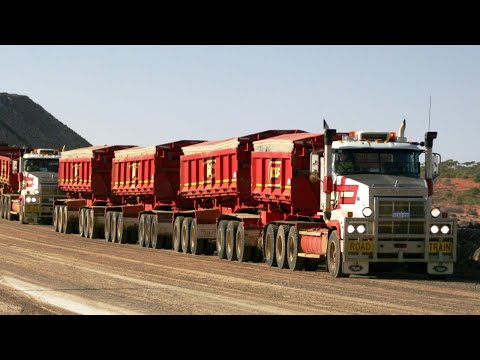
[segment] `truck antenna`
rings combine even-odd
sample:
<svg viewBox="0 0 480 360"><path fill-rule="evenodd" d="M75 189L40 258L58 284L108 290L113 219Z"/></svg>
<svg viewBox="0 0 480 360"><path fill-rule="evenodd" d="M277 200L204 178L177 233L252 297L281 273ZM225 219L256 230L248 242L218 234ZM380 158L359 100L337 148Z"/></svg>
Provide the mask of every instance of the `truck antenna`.
<svg viewBox="0 0 480 360"><path fill-rule="evenodd" d="M430 97L429 112L429 116L428 127L428 131L430 131L430 127L431 113L431 95Z"/></svg>

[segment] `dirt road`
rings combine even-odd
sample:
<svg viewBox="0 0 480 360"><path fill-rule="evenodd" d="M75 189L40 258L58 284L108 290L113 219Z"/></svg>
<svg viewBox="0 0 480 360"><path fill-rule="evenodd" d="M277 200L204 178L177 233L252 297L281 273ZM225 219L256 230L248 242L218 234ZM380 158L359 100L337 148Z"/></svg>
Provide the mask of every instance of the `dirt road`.
<svg viewBox="0 0 480 360"><path fill-rule="evenodd" d="M194 256L167 250L142 249L137 245L108 244L105 240L92 240L54 232L50 225L25 225L0 219L0 314L480 314L480 280L464 280L453 277L445 281L429 280L423 275L397 274L379 277L354 276L342 279L333 279L323 270L312 272L294 272L267 267L264 263L240 263L220 260L215 256Z"/></svg>

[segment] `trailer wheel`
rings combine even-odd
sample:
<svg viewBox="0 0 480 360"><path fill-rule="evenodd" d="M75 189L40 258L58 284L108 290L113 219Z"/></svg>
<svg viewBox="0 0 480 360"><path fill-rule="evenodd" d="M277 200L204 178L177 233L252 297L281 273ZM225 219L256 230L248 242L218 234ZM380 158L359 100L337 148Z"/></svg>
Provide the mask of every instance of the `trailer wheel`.
<svg viewBox="0 0 480 360"><path fill-rule="evenodd" d="M144 239L145 247L148 248L152 247L151 230L152 215L145 215L145 220L144 235Z"/></svg>
<svg viewBox="0 0 480 360"><path fill-rule="evenodd" d="M13 217L11 213L11 199L9 198L7 198L7 214L6 216L7 220L12 221L13 221Z"/></svg>
<svg viewBox="0 0 480 360"><path fill-rule="evenodd" d="M118 213L116 212L112 212L112 213L110 221L110 241L113 243L115 243L117 239L116 240L117 226L117 219Z"/></svg>
<svg viewBox="0 0 480 360"><path fill-rule="evenodd" d="M287 237L289 230L289 226L285 225L281 225L278 227L276 239L275 254L278 268L283 269L288 267L287 254Z"/></svg>
<svg viewBox="0 0 480 360"><path fill-rule="evenodd" d="M6 207L5 203L6 197L2 196L1 201L1 213L0 215L2 219L5 219L5 207Z"/></svg>
<svg viewBox="0 0 480 360"><path fill-rule="evenodd" d="M55 232L58 232L58 210L59 206L57 205L55 205L53 210L52 217L52 222L54 229Z"/></svg>
<svg viewBox="0 0 480 360"><path fill-rule="evenodd" d="M271 224L267 226L267 230L265 236L265 247L264 247L266 262L269 267L273 267L277 265L277 263L275 253L276 241L275 241L278 228L278 226Z"/></svg>
<svg viewBox="0 0 480 360"><path fill-rule="evenodd" d="M345 275L341 269L342 265L342 259L343 257L341 253L340 242L336 231L332 231L329 237L327 248L327 267L328 271L332 277L336 278L340 277L344 277Z"/></svg>
<svg viewBox="0 0 480 360"><path fill-rule="evenodd" d="M298 256L299 250L300 249L298 232L295 226L291 226L288 234L287 247L287 258L289 269L293 271L296 270L300 270L304 268L305 264L305 258Z"/></svg>
<svg viewBox="0 0 480 360"><path fill-rule="evenodd" d="M204 252L205 242L203 239L199 239L197 238L198 234L197 229L197 223L196 219L193 219L190 225L190 245L191 253L195 255L200 255Z"/></svg>
<svg viewBox="0 0 480 360"><path fill-rule="evenodd" d="M182 240L182 225L184 218L183 216L177 216L174 223L173 236L173 247L176 252L181 252L182 250L182 244L181 246Z"/></svg>
<svg viewBox="0 0 480 360"><path fill-rule="evenodd" d="M125 244L127 241L127 234L124 228L124 222L123 213L121 212L119 212L117 216L117 242L120 244Z"/></svg>
<svg viewBox="0 0 480 360"><path fill-rule="evenodd" d="M4 202L4 198L1 194L0 197L0 218L3 218L3 214Z"/></svg>
<svg viewBox="0 0 480 360"><path fill-rule="evenodd" d="M164 243L164 239L163 235L159 236L158 231L158 220L156 216L152 216L152 219L150 229L150 236L152 248L156 249L160 249L163 247Z"/></svg>
<svg viewBox="0 0 480 360"><path fill-rule="evenodd" d="M8 219L8 215L10 210L9 199L6 195L4 198L3 205L3 217L4 219Z"/></svg>
<svg viewBox="0 0 480 360"><path fill-rule="evenodd" d="M105 236L105 240L108 242L110 242L110 234L111 230L110 225L112 213L111 211L108 211L105 216L104 232ZM79 223L80 233L83 231L80 222ZM80 217L81 219L81 216Z"/></svg>
<svg viewBox="0 0 480 360"><path fill-rule="evenodd" d="M62 206L61 212L62 220L62 228L61 232L65 234L68 234L69 229L68 224L67 210L67 206L65 205L66 206Z"/></svg>
<svg viewBox="0 0 480 360"><path fill-rule="evenodd" d="M99 238L102 236L101 232L101 228L95 226L95 214L94 209L91 209L89 213L90 220L91 226L91 234L90 238L95 239Z"/></svg>
<svg viewBox="0 0 480 360"><path fill-rule="evenodd" d="M248 246L245 245L245 231L243 221L238 224L236 235L236 252L237 260L240 262L246 262L250 260L252 256L252 247Z"/></svg>
<svg viewBox="0 0 480 360"><path fill-rule="evenodd" d="M227 226L225 239L226 241L226 252L227 260L229 261L233 261L237 260L236 247L236 234L238 226L239 221L229 221Z"/></svg>
<svg viewBox="0 0 480 360"><path fill-rule="evenodd" d="M190 245L190 226L192 221L192 217L185 217L182 223L181 234L181 239L182 251L185 253L189 253L191 252Z"/></svg>
<svg viewBox="0 0 480 360"><path fill-rule="evenodd" d="M228 220L221 220L218 225L217 232L216 242L216 246L217 254L220 259L226 259L226 231L228 223Z"/></svg>

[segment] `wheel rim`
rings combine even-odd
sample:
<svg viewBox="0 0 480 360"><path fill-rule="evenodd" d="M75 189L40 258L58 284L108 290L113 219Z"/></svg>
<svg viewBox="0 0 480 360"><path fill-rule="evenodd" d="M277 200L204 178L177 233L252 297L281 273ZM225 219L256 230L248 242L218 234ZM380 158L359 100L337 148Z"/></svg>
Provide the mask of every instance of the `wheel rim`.
<svg viewBox="0 0 480 360"><path fill-rule="evenodd" d="M217 252L221 252L222 248L223 238L221 229L218 229L217 234L217 243L216 241L217 248Z"/></svg>
<svg viewBox="0 0 480 360"><path fill-rule="evenodd" d="M123 238L123 216L119 216L117 220L117 239L120 244Z"/></svg>
<svg viewBox="0 0 480 360"><path fill-rule="evenodd" d="M190 231L190 243L192 252L194 252L194 250L196 250L197 245L196 228L193 226L191 226Z"/></svg>
<svg viewBox="0 0 480 360"><path fill-rule="evenodd" d="M244 241L243 234L239 233L237 233L237 241L236 246L237 256L239 256L243 254L243 245Z"/></svg>
<svg viewBox="0 0 480 360"><path fill-rule="evenodd" d="M272 258L272 250L271 248L272 244L272 240L270 234L267 234L266 236L265 247L266 247L265 252L267 260Z"/></svg>
<svg viewBox="0 0 480 360"><path fill-rule="evenodd" d="M283 258L284 248L284 246L283 237L278 237L277 242L277 260Z"/></svg>
<svg viewBox="0 0 480 360"><path fill-rule="evenodd" d="M232 253L233 243L233 235L231 231L229 231L228 233L227 231L226 237L227 253L231 254Z"/></svg>
<svg viewBox="0 0 480 360"><path fill-rule="evenodd" d="M139 238L139 242L142 247L144 246L144 229L145 227L144 218L145 217L141 216L139 226L138 234Z"/></svg>
<svg viewBox="0 0 480 360"><path fill-rule="evenodd" d="M337 267L337 263L336 259L337 255L337 250L335 244L332 240L329 253L329 263L331 266L332 271L335 271Z"/></svg>

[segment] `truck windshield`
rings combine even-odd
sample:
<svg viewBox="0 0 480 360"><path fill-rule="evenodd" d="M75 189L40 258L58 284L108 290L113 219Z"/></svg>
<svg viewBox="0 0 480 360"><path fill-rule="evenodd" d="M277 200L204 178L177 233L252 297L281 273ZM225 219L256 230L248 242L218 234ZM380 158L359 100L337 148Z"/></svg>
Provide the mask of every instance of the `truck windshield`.
<svg viewBox="0 0 480 360"><path fill-rule="evenodd" d="M335 172L340 175L357 174L384 174L399 175L416 178L420 178L420 164L419 159L420 151L410 150L371 149L338 149L335 154Z"/></svg>
<svg viewBox="0 0 480 360"><path fill-rule="evenodd" d="M58 172L58 168L59 160L57 159L26 159L25 162L25 171L30 172Z"/></svg>

